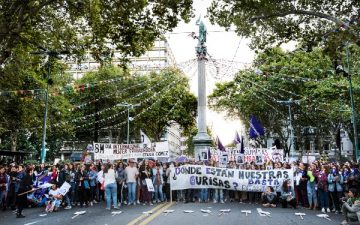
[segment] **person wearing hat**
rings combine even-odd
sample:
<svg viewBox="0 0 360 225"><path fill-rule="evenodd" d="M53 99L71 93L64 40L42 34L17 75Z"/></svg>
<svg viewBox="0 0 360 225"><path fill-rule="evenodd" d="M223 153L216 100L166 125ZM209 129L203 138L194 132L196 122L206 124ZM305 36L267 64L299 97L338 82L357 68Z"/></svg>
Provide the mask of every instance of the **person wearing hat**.
<svg viewBox="0 0 360 225"><path fill-rule="evenodd" d="M355 188L351 188L348 193L348 198L346 202L343 202L342 211L345 217L345 220L340 224L344 225L348 225L351 220L360 221L360 200L359 191Z"/></svg>
<svg viewBox="0 0 360 225"><path fill-rule="evenodd" d="M130 205L132 204L136 205L136 201L135 203L136 197L136 181L139 174L139 172L136 166L134 165L135 163L132 158L129 161L129 165L125 168L126 180L126 181L128 188L128 204Z"/></svg>

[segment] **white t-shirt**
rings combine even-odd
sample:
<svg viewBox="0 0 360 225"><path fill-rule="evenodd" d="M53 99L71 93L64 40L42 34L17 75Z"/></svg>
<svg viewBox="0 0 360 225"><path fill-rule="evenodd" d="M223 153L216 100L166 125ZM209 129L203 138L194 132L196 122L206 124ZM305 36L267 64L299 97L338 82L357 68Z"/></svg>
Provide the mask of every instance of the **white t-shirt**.
<svg viewBox="0 0 360 225"><path fill-rule="evenodd" d="M53 190L52 188L49 192L49 196L52 195L50 196L55 196L59 195L59 189Z"/></svg>
<svg viewBox="0 0 360 225"><path fill-rule="evenodd" d="M115 171L112 169L108 169L108 172L106 173L104 173L104 186L107 186L109 184L116 183Z"/></svg>
<svg viewBox="0 0 360 225"><path fill-rule="evenodd" d="M136 167L132 167L128 166L125 169L126 177L127 177L126 181L127 183L132 182L136 182L136 177L139 173L138 169Z"/></svg>

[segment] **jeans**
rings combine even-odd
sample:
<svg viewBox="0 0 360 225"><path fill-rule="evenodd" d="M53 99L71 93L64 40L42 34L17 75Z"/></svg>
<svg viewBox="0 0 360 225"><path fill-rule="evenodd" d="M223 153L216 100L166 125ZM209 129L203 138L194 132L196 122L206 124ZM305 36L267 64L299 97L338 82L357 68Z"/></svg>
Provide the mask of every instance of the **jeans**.
<svg viewBox="0 0 360 225"><path fill-rule="evenodd" d="M319 193L320 201L320 207L323 208L329 208L329 201L328 192L326 192L322 189L318 189Z"/></svg>
<svg viewBox="0 0 360 225"><path fill-rule="evenodd" d="M310 182L310 180L307 184L307 193L309 205L310 208L312 205L313 202L314 204L314 208L317 204L317 194L315 188L315 182Z"/></svg>
<svg viewBox="0 0 360 225"><path fill-rule="evenodd" d="M111 207L111 199L112 197L113 201L114 208L117 208L117 187L116 183L112 183L105 186L106 201L106 205L107 209L110 209Z"/></svg>
<svg viewBox="0 0 360 225"><path fill-rule="evenodd" d="M213 200L216 201L223 201L223 190L221 189L215 189L214 198Z"/></svg>
<svg viewBox="0 0 360 225"><path fill-rule="evenodd" d="M77 192L76 183L74 182L70 182L71 187L70 190L71 201L72 203L77 202L78 198L77 200Z"/></svg>
<svg viewBox="0 0 360 225"><path fill-rule="evenodd" d="M127 183L128 189L128 203L129 205L135 202L136 194L136 183L134 182L129 182Z"/></svg>
<svg viewBox="0 0 360 225"><path fill-rule="evenodd" d="M155 193L154 191L155 200L158 201L162 201L164 200L163 195L163 185L161 184L157 185L154 185Z"/></svg>
<svg viewBox="0 0 360 225"><path fill-rule="evenodd" d="M0 189L0 207L6 208L6 191L1 191Z"/></svg>
<svg viewBox="0 0 360 225"><path fill-rule="evenodd" d="M208 190L207 188L204 188L200 189L200 200L203 202L207 202L208 200Z"/></svg>

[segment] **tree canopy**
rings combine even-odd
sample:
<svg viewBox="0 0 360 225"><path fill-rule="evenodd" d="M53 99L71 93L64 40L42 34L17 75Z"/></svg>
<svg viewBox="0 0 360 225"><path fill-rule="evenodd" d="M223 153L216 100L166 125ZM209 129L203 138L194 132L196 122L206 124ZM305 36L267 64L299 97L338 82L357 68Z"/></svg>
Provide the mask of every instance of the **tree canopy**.
<svg viewBox="0 0 360 225"><path fill-rule="evenodd" d="M360 41L359 37L360 31L360 1L326 0L299 0L295 1L269 0L251 0L243 1L222 0L220 1L213 1L211 6L208 10L210 21L226 28L230 28L234 26L238 35L251 38L253 48L260 49L271 47L292 41L298 41L305 49L310 50L314 47L318 46L320 42L328 42L327 46L334 54L334 49L342 45L343 41L349 40L360 45Z"/></svg>
<svg viewBox="0 0 360 225"><path fill-rule="evenodd" d="M348 89L349 85L347 79L340 74L336 74L330 57L326 55L322 49L316 49L311 52L300 51L285 52L279 48L272 48L258 55L253 64L252 68L238 72L232 81L217 84L215 90L209 97L209 103L215 110L227 112L228 116L240 118L249 129L249 117L254 114L261 122L266 129L266 137L274 137L279 139L287 152L291 148L288 144L289 132L284 128L288 127L289 115L288 108L279 101L295 100L297 104L292 105L294 133L297 138L296 149L301 150L307 150L305 129L311 127L316 128L316 135L324 140L324 143L316 143L318 150L324 150L326 144L340 148L337 138L340 129L345 129L351 136L352 132L351 119L351 107ZM359 56L359 47L351 46L351 53L352 75L354 90L355 102L359 102L359 91L360 85L358 60ZM360 108L357 103L356 113L360 113ZM341 62L344 67L346 62Z"/></svg>
<svg viewBox="0 0 360 225"><path fill-rule="evenodd" d="M19 47L37 51L39 47L60 51L66 50L80 58L86 50L90 50L97 60L104 60L110 57L114 49L120 50L124 58L129 55L139 56L152 46L156 38L175 27L181 19L188 21L192 14L192 0L156 1L152 0L146 1L131 1L115 0L111 1L101 0L48 0L26 1L18 0L12 1L0 0L0 65L13 56L13 51Z"/></svg>

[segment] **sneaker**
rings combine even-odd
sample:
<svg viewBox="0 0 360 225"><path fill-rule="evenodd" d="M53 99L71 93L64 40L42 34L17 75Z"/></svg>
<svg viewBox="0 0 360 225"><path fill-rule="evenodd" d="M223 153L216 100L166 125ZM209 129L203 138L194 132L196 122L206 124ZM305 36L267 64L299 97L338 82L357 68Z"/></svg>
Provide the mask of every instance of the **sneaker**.
<svg viewBox="0 0 360 225"><path fill-rule="evenodd" d="M90 202L90 206L93 206L93 202Z"/></svg>
<svg viewBox="0 0 360 225"><path fill-rule="evenodd" d="M213 203L217 203L217 201L215 200L213 200Z"/></svg>
<svg viewBox="0 0 360 225"><path fill-rule="evenodd" d="M330 213L331 211L328 207L327 209L327 213Z"/></svg>
<svg viewBox="0 0 360 225"><path fill-rule="evenodd" d="M118 207L121 207L122 204L120 203L118 203Z"/></svg>
<svg viewBox="0 0 360 225"><path fill-rule="evenodd" d="M140 204L140 201L138 199L136 203L139 204Z"/></svg>
<svg viewBox="0 0 360 225"><path fill-rule="evenodd" d="M222 204L224 204L224 201L222 200L219 202Z"/></svg>
<svg viewBox="0 0 360 225"><path fill-rule="evenodd" d="M73 208L69 205L70 206L66 206L64 209L68 210Z"/></svg>
<svg viewBox="0 0 360 225"><path fill-rule="evenodd" d="M135 206L136 204L134 201L133 205ZM140 203L141 202L137 203L140 204Z"/></svg>
<svg viewBox="0 0 360 225"><path fill-rule="evenodd" d="M344 220L345 221L342 221L341 225L348 225L349 224L348 221Z"/></svg>
<svg viewBox="0 0 360 225"><path fill-rule="evenodd" d="M127 201L122 202L125 204L123 205L127 205Z"/></svg>
<svg viewBox="0 0 360 225"><path fill-rule="evenodd" d="M325 208L322 208L321 212L324 213L326 213Z"/></svg>
<svg viewBox="0 0 360 225"><path fill-rule="evenodd" d="M93 202L95 204L99 203L99 201L98 203L95 199Z"/></svg>
<svg viewBox="0 0 360 225"><path fill-rule="evenodd" d="M152 202L148 202L150 203L148 204L152 206L154 204Z"/></svg>
<svg viewBox="0 0 360 225"><path fill-rule="evenodd" d="M335 214L339 214L339 211L337 210L336 209Z"/></svg>
<svg viewBox="0 0 360 225"><path fill-rule="evenodd" d="M147 203L143 203L144 207L146 204Z"/></svg>

